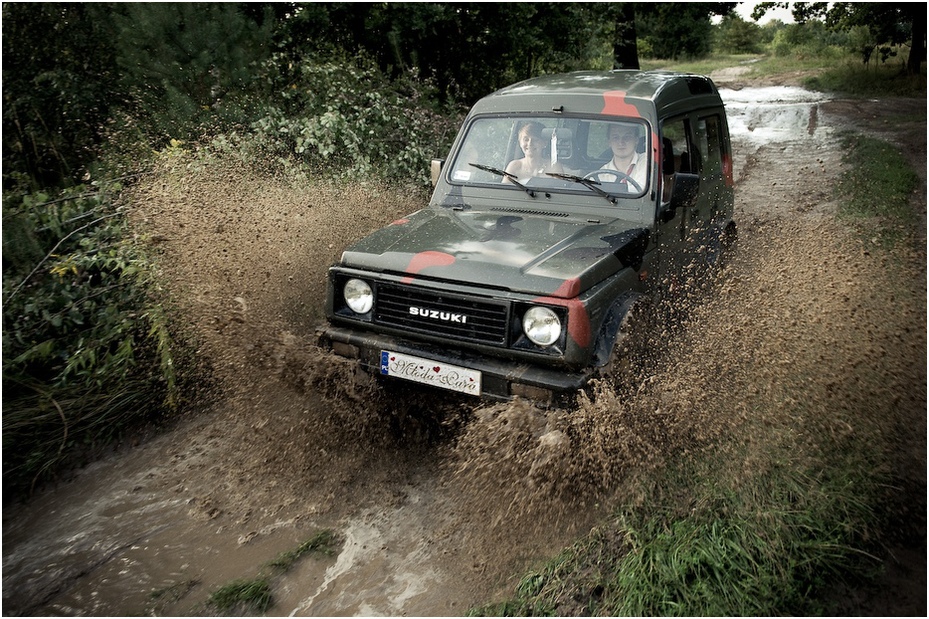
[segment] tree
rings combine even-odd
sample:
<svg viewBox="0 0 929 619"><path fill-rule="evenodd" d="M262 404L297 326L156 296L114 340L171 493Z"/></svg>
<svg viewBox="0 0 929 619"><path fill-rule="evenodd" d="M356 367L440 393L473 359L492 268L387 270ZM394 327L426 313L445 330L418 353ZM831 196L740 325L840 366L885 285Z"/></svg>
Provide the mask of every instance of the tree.
<svg viewBox="0 0 929 619"><path fill-rule="evenodd" d="M711 51L712 31L711 15L728 15L737 3L698 3L637 3L636 9L637 29L640 37L647 42L653 57L668 59L704 56Z"/></svg>
<svg viewBox="0 0 929 619"><path fill-rule="evenodd" d="M614 61L613 68L618 69L640 69L638 54L637 39L635 20L635 3L616 3L614 15L613 56Z"/></svg>
<svg viewBox="0 0 929 619"><path fill-rule="evenodd" d="M4 3L2 8L3 52L3 159L4 189L17 179L30 179L37 186L59 185L83 173L83 169L95 156L94 148L99 143L102 128L109 117L111 107L125 100L118 86L110 5L89 3Z"/></svg>
<svg viewBox="0 0 929 619"><path fill-rule="evenodd" d="M124 91L132 95L137 113L149 119L151 129L162 137L186 137L200 123L219 119L242 120L243 95L249 92L260 61L270 56L270 23L262 26L242 13L237 4L181 3L129 3L119 7L123 10L115 14L117 60L121 70L121 84Z"/></svg>
<svg viewBox="0 0 929 619"><path fill-rule="evenodd" d="M294 34L288 38L294 50L302 46L317 52L339 48L351 54L369 54L388 76L395 77L417 67L421 76L434 80L443 99L461 98L468 103L504 85L542 73L588 68L605 62L601 42L611 34L612 22L605 17L609 5L578 3L314 3L297 11L287 25Z"/></svg>
<svg viewBox="0 0 929 619"><path fill-rule="evenodd" d="M791 8L794 19L800 24L813 19L822 19L830 29L848 31L856 27L867 27L875 42L872 47L860 50L866 63L876 45L888 45L910 44L910 53L906 63L907 74L915 75L919 73L921 63L926 61L926 3L871 3L861 2L813 3L763 2L756 5L751 16L754 20L760 19L770 8Z"/></svg>
<svg viewBox="0 0 929 619"><path fill-rule="evenodd" d="M718 27L718 46L720 50L730 53L740 54L759 53L762 36L761 27L754 23L745 21L735 13L724 17Z"/></svg>

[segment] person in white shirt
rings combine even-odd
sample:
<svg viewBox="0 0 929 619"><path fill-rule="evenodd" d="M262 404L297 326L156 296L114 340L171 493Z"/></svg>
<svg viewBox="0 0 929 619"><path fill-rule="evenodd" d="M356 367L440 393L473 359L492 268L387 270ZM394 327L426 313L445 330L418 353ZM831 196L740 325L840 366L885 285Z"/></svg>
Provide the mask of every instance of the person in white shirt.
<svg viewBox="0 0 929 619"><path fill-rule="evenodd" d="M645 187L648 169L648 160L644 153L637 152L637 147L640 137L641 128L633 124L612 124L609 130L609 143L613 156L611 160L602 166L601 171L617 171L623 174L613 175L600 173L596 176L602 181L626 184L629 192L640 193ZM634 183L628 182L630 177Z"/></svg>

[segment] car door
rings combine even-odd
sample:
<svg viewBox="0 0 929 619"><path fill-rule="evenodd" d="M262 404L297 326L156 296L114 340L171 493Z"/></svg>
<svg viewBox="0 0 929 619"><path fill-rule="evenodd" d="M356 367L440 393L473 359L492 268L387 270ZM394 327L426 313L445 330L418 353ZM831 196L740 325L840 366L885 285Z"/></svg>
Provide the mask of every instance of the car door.
<svg viewBox="0 0 929 619"><path fill-rule="evenodd" d="M672 292L680 291L692 279L699 276L701 267L705 266L715 249L715 240L719 234L716 223L720 220L720 213L731 210L731 190L728 186L726 168L727 155L725 123L721 110L706 110L668 119L661 122L661 172L656 232L661 264L661 281L665 288ZM687 181L697 188L695 193L679 205L671 200L676 186L681 189Z"/></svg>
<svg viewBox="0 0 929 619"><path fill-rule="evenodd" d="M721 234L726 221L732 212L731 161L729 154L727 128L723 110L710 109L693 114L690 122L692 151L691 158L697 168L699 176L699 189L694 206L685 210L684 228L689 239L691 258L698 265L713 264L718 257Z"/></svg>

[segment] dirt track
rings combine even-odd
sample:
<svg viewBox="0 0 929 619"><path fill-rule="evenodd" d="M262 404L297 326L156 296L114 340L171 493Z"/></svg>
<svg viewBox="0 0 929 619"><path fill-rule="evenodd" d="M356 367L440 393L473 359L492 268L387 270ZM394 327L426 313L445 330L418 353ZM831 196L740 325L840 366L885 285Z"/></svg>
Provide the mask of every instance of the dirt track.
<svg viewBox="0 0 929 619"><path fill-rule="evenodd" d="M735 136L739 246L734 261L682 333L668 335L669 361L631 397L606 390L571 414L541 411L523 403L492 406L412 391L348 388L351 367L314 351L314 327L320 322L326 269L349 241L420 207L422 198L379 187L324 190L225 165L190 167L186 158L166 158L159 174L135 193L131 204L140 232L155 235L167 281L216 376L212 404L162 435L91 466L25 505L4 511L4 614L199 614L210 591L234 579L254 577L262 564L326 527L339 531L344 543L336 558L303 560L276 588L274 614L321 615L354 614L463 615L469 606L512 593L514 574L560 550L602 516L600 505L641 500L636 481L674 454L738 433L759 410L800 434L864 432L896 441L914 493L914 519L921 519L922 546L911 559L925 563L926 377L925 101L883 103L834 101L806 106L804 121L767 136L770 120L750 128L759 106L746 105L746 133ZM923 176L922 192L913 198L921 234L901 260L870 247L835 221L830 184L842 167L834 129L848 126L899 142ZM896 606L868 597L848 614L878 606L891 614L925 614L925 571L913 574L902 561L886 585ZM720 475L739 475L769 463L740 460ZM169 587L171 593L152 599L149 592Z"/></svg>

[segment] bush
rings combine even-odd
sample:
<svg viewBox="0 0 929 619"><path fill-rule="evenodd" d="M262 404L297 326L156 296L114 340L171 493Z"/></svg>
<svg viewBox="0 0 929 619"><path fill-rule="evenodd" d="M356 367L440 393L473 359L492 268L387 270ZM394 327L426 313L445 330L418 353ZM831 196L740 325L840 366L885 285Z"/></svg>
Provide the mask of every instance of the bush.
<svg viewBox="0 0 929 619"><path fill-rule="evenodd" d="M162 307L150 296L151 274L149 264L138 245L127 236L125 216L113 201L120 187L78 186L51 200L44 194L5 196L3 207L3 475L5 498L18 495L54 473L71 457L85 448L101 446L117 438L126 427L177 403L178 386L174 360L176 346Z"/></svg>
<svg viewBox="0 0 929 619"><path fill-rule="evenodd" d="M380 177L390 180L411 181L420 185L429 185L429 160L446 154L457 129L460 115L433 109L431 87L414 73L398 82L389 82L371 65L361 66L345 61L312 62L304 61L275 79L280 84L273 101L252 125L250 135L227 133L214 142L214 146L234 146L241 152L268 155L288 165L299 165L314 173L345 179Z"/></svg>

